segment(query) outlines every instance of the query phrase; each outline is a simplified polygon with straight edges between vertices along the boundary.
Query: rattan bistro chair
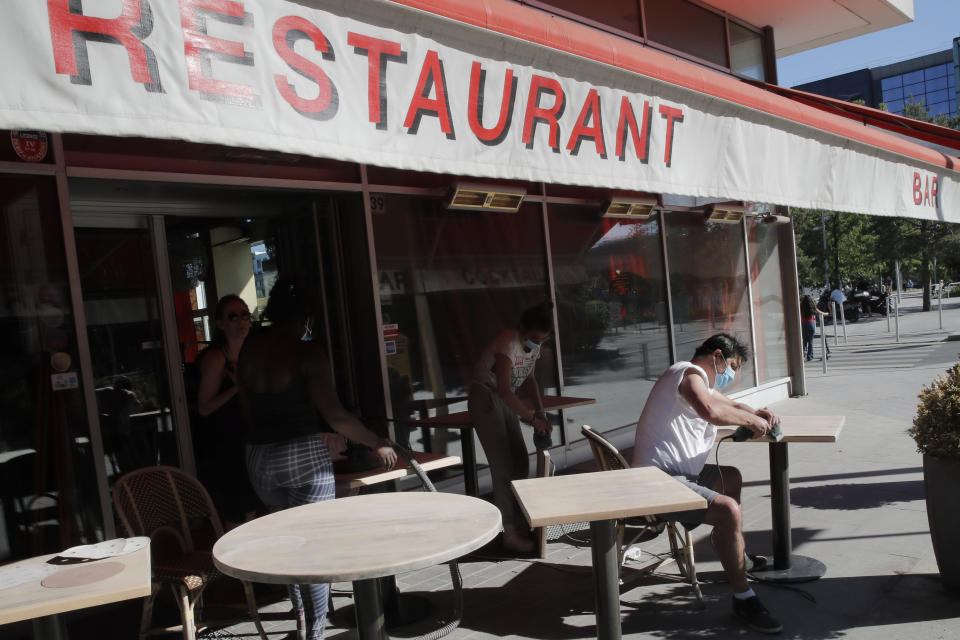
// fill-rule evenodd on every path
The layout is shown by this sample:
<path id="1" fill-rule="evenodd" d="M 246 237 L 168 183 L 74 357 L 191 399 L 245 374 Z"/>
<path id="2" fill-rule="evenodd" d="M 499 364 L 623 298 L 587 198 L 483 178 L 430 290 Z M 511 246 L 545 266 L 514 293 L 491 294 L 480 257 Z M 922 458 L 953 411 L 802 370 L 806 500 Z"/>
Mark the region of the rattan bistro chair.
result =
<path id="1" fill-rule="evenodd" d="M 659 536 L 663 531 L 667 531 L 670 547 L 669 557 L 659 558 L 653 562 L 640 568 L 640 572 L 652 572 L 669 562 L 676 562 L 680 575 L 689 582 L 694 591 L 698 606 L 704 607 L 702 595 L 696 573 L 694 555 L 690 530 L 674 520 L 663 520 L 654 515 L 618 520 L 616 524 L 616 538 L 619 567 L 623 567 L 626 552 L 632 545 L 652 540 Z M 614 445 L 598 434 L 588 425 L 582 425 L 581 431 L 590 445 L 598 469 L 602 471 L 625 469 L 630 466 Z"/>
<path id="2" fill-rule="evenodd" d="M 196 478 L 177 468 L 168 466 L 153 466 L 131 471 L 117 480 L 113 489 L 113 506 L 129 536 L 150 536 L 152 552 L 152 593 L 144 602 L 141 622 L 140 639 L 157 630 L 150 629 L 154 600 L 164 584 L 170 586 L 180 610 L 184 640 L 194 640 L 197 626 L 193 611 L 208 584 L 222 574 L 213 566 L 212 545 L 223 533 L 223 527 L 208 493 Z M 259 615 L 251 584 L 242 580 L 248 610 L 262 639 L 267 640 Z"/>

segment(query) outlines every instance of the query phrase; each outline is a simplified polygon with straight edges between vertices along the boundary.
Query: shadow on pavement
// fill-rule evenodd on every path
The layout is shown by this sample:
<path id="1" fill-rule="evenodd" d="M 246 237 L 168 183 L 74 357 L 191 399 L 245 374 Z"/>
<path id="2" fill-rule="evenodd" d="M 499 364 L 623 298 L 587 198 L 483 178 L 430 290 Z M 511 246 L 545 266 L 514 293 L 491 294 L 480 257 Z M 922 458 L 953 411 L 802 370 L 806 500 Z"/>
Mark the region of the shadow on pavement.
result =
<path id="1" fill-rule="evenodd" d="M 889 504 L 902 502 L 921 501 L 925 499 L 923 480 L 858 484 L 832 484 L 808 487 L 790 488 L 790 501 L 793 506 L 821 509 L 856 510 L 881 507 Z"/>

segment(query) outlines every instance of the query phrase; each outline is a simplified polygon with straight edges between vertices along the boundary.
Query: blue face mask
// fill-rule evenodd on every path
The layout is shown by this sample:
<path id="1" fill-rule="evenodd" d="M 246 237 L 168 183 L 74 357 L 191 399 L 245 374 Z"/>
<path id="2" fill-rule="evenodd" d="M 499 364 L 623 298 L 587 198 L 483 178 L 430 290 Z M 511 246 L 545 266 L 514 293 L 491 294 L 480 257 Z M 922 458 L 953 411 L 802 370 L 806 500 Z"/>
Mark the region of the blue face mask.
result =
<path id="1" fill-rule="evenodd" d="M 731 365 L 728 362 L 725 370 L 722 373 L 717 371 L 716 364 L 716 357 L 714 363 L 716 375 L 714 385 L 714 389 L 721 391 L 730 385 L 734 381 L 736 373 Z"/>
<path id="2" fill-rule="evenodd" d="M 528 349 L 532 351 L 538 351 L 540 348 L 540 344 L 536 343 L 528 338 L 523 341 L 523 345 Z"/>

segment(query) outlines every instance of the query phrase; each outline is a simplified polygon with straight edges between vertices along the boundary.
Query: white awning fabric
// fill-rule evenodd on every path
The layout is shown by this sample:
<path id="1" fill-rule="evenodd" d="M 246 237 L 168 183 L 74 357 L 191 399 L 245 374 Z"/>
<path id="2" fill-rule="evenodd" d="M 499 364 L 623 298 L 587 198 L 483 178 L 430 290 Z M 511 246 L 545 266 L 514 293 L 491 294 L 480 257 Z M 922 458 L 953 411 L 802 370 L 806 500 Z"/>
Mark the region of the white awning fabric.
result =
<path id="1" fill-rule="evenodd" d="M 299 0 L 84 0 L 81 15 L 70 0 L 7 0 L 0 23 L 0 52 L 9 63 L 0 68 L 0 128 L 176 139 L 281 151 L 390 167 L 492 179 L 512 179 L 726 199 L 960 222 L 959 159 L 677 59 L 502 0 Z"/>

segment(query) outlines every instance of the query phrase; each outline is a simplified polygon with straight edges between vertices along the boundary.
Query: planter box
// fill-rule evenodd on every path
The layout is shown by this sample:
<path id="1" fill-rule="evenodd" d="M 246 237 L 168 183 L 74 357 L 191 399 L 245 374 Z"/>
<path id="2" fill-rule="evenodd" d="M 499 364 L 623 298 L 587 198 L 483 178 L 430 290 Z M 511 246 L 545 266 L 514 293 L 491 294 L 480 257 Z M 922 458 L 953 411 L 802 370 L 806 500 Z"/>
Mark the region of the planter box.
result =
<path id="1" fill-rule="evenodd" d="M 950 591 L 960 592 L 960 507 L 960 498 L 960 461 L 945 460 L 927 455 L 923 455 L 924 480 L 928 519 L 933 546 L 939 570 L 945 586 Z"/>

